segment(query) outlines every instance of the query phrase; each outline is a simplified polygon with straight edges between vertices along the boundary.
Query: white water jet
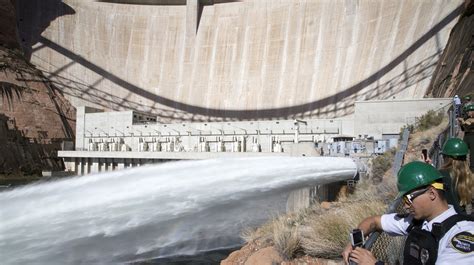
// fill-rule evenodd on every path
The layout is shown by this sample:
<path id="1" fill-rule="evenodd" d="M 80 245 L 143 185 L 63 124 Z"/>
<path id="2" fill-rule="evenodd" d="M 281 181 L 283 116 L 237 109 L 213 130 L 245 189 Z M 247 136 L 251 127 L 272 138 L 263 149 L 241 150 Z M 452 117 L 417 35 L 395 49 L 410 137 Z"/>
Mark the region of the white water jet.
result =
<path id="1" fill-rule="evenodd" d="M 99 174 L 72 178 L 26 186 L 8 191 L 0 192 L 0 254 L 2 264 L 62 264 L 119 263 L 133 260 L 174 255 L 192 254 L 201 251 L 234 246 L 241 243 L 239 236 L 242 228 L 259 224 L 281 212 L 284 208 L 289 191 L 299 188 L 349 179 L 356 175 L 356 165 L 350 158 L 294 157 L 264 157 L 173 162 Z"/>

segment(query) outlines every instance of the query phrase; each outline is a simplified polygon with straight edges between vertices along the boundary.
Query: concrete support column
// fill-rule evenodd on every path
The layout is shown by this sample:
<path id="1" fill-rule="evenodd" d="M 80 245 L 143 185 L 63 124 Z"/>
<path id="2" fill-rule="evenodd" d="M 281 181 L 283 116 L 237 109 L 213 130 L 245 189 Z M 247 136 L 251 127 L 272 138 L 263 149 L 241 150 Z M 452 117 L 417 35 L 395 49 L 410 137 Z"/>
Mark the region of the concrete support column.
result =
<path id="1" fill-rule="evenodd" d="M 101 172 L 103 171 L 102 164 L 103 162 L 101 158 L 97 158 L 96 162 L 97 164 L 97 170 L 98 168 L 97 172 Z"/>
<path id="2" fill-rule="evenodd" d="M 75 172 L 76 170 L 76 163 L 74 158 L 66 158 L 65 160 L 64 158 L 65 171 Z"/>
<path id="3" fill-rule="evenodd" d="M 105 158 L 101 159 L 99 159 L 99 172 L 106 172 L 107 170 L 107 159 Z"/>
<path id="4" fill-rule="evenodd" d="M 296 212 L 301 210 L 307 208 L 316 202 L 328 201 L 332 201 L 336 200 L 338 194 L 342 184 L 341 182 L 336 182 L 338 183 L 333 183 L 315 186 L 316 187 L 303 188 L 298 190 L 292 191 L 289 195 L 286 208 L 286 212 Z"/>
<path id="5" fill-rule="evenodd" d="M 91 164 L 91 159 L 89 158 L 84 158 L 83 161 L 83 175 L 90 174 Z"/>
<path id="6" fill-rule="evenodd" d="M 79 175 L 79 167 L 80 169 L 79 164 L 79 159 L 77 158 L 72 159 L 74 160 L 74 171 L 76 175 Z"/>
<path id="7" fill-rule="evenodd" d="M 83 158 L 77 158 L 77 175 L 84 175 L 84 169 Z"/>
<path id="8" fill-rule="evenodd" d="M 90 173 L 98 173 L 99 171 L 99 159 L 97 158 L 92 158 L 92 163 Z"/>
<path id="9" fill-rule="evenodd" d="M 125 166 L 124 159 L 117 159 L 117 170 L 121 170 L 125 168 Z"/>
<path id="10" fill-rule="evenodd" d="M 76 134 L 75 149 L 78 150 L 84 150 L 85 146 L 84 140 L 85 130 L 85 108 L 87 108 L 82 106 L 76 108 Z"/>
<path id="11" fill-rule="evenodd" d="M 114 164 L 114 160 L 113 158 L 111 159 L 107 159 L 108 167 L 107 171 L 111 171 L 115 170 L 113 166 Z"/>
<path id="12" fill-rule="evenodd" d="M 330 195 L 329 192 L 329 188 L 327 184 L 325 185 L 318 185 L 317 190 L 317 195 L 320 201 L 326 201 L 328 200 Z"/>
<path id="13" fill-rule="evenodd" d="M 310 192 L 310 188 L 303 188 L 298 190 L 292 191 L 289 195 L 287 203 L 286 208 L 287 213 L 293 212 L 297 212 L 303 209 L 308 208 L 311 204 Z"/>

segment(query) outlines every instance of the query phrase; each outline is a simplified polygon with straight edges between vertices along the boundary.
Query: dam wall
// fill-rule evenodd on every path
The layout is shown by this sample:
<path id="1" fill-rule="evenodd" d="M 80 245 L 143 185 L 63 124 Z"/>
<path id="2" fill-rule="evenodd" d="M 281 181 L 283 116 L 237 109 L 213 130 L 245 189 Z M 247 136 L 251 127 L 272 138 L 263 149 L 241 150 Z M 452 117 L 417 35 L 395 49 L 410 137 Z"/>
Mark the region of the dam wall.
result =
<path id="1" fill-rule="evenodd" d="M 375 1 L 371 0 L 351 1 L 336 0 L 278 1 L 257 0 L 247 1 L 136 1 L 50 0 L 17 0 L 17 21 L 21 45 L 33 64 L 49 78 L 55 86 L 61 89 L 74 106 L 87 106 L 113 110 L 132 110 L 155 114 L 160 122 L 189 122 L 266 119 L 317 118 L 334 118 L 354 115 L 354 101 L 422 98 L 425 94 L 432 74 L 447 42 L 450 32 L 463 8 L 463 0 L 412 1 L 408 0 Z"/>

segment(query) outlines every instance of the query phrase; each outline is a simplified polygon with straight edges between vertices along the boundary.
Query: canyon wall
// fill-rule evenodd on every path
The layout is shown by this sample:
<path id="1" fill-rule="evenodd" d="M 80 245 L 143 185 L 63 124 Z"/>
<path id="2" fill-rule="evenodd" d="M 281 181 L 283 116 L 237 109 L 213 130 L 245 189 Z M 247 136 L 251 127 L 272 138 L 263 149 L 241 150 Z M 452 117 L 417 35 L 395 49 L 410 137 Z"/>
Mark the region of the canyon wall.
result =
<path id="1" fill-rule="evenodd" d="M 22 175 L 33 175 L 40 176 L 43 169 L 58 170 L 64 168 L 61 160 L 57 158 L 57 152 L 64 140 L 70 141 L 74 139 L 75 116 L 75 108 L 66 100 L 61 91 L 48 81 L 39 70 L 27 61 L 22 52 L 18 49 L 20 46 L 17 39 L 15 12 L 13 1 L 7 0 L 0 0 L 0 145 L 0 185 L 4 183 L 4 176 L 16 178 Z M 9 178 L 8 183 L 12 183 Z"/>
<path id="2" fill-rule="evenodd" d="M 452 31 L 448 42 L 440 60 L 433 75 L 428 94 L 437 97 L 452 97 L 456 94 L 463 96 L 470 94 L 474 97 L 474 7 L 474 1 L 466 1 L 465 6 L 465 10 Z"/>

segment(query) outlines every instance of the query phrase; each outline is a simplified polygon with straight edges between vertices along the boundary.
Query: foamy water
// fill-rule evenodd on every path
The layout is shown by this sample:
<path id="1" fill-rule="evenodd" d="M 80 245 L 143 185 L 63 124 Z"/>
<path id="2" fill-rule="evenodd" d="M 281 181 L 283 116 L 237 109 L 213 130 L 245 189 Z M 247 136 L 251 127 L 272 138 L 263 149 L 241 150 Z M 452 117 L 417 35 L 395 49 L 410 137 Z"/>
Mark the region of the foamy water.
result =
<path id="1" fill-rule="evenodd" d="M 0 255 L 2 264 L 61 264 L 118 263 L 147 258 L 189 254 L 219 248 L 231 247 L 241 243 L 239 236 L 242 228 L 259 224 L 283 210 L 289 191 L 303 187 L 348 179 L 354 177 L 357 165 L 349 158 L 307 157 L 267 157 L 189 161 L 182 161 L 67 179 L 27 186 L 0 193 Z"/>

